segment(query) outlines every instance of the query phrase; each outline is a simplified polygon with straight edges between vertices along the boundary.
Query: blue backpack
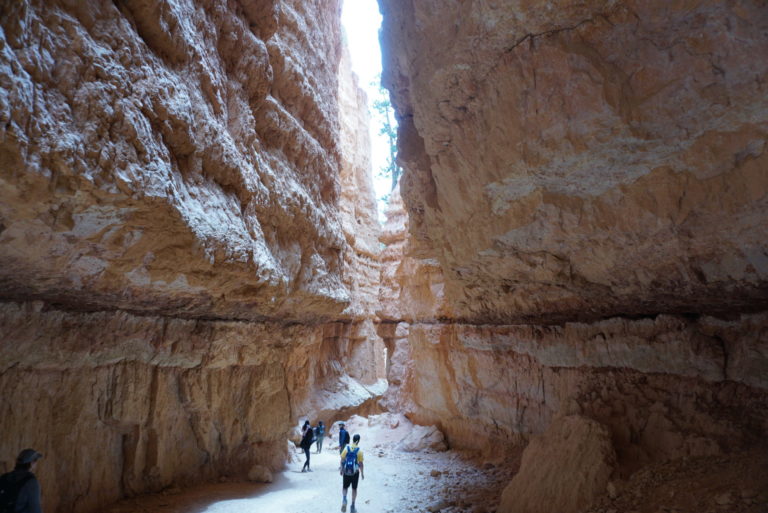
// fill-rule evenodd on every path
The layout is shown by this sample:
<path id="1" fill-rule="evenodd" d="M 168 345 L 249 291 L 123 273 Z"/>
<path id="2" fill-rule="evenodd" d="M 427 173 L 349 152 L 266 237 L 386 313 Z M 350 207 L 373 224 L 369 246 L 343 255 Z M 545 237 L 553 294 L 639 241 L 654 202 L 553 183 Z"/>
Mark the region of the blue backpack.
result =
<path id="1" fill-rule="evenodd" d="M 359 446 L 353 449 L 348 445 L 346 449 L 346 454 L 345 459 L 343 465 L 343 474 L 347 476 L 352 476 L 356 474 L 359 470 L 359 468 L 357 460 L 357 456 L 359 451 Z"/>

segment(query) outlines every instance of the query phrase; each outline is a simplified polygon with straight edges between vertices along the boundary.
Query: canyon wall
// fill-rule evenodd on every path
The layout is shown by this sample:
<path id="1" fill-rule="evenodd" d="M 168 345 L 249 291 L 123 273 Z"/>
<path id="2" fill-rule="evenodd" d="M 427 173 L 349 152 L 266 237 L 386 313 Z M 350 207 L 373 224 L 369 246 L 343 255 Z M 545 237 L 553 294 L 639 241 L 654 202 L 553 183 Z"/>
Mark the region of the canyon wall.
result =
<path id="1" fill-rule="evenodd" d="M 126 496 L 227 477 L 242 478 L 255 463 L 278 469 L 285 460 L 287 431 L 300 416 L 331 415 L 369 403 L 380 390 L 385 369 L 383 346 L 372 324 L 378 274 L 378 227 L 371 187 L 367 121 L 360 113 L 364 102 L 343 52 L 338 0 L 298 1 L 249 0 L 235 1 L 182 0 L 68 1 L 4 2 L 0 7 L 0 430 L 0 470 L 8 469 L 20 448 L 32 446 L 46 455 L 38 469 L 46 512 L 87 512 Z"/>
<path id="2" fill-rule="evenodd" d="M 320 2 L 306 6 L 299 2 L 95 2 L 14 2 L 3 7 L 2 133 L 2 288 L 5 298 L 33 298 L 86 308 L 120 308 L 149 313 L 243 319 L 299 317 L 309 320 L 340 314 L 350 301 L 340 272 L 346 248 L 338 214 L 340 151 L 339 141 L 338 72 L 341 49 L 337 2 Z"/>
<path id="3" fill-rule="evenodd" d="M 386 398 L 419 422 L 440 424 L 452 445 L 499 455 L 499 448 L 518 446 L 563 415 L 581 414 L 607 425 L 625 471 L 647 461 L 750 447 L 768 430 L 768 186 L 766 139 L 768 132 L 767 61 L 754 56 L 768 54 L 764 33 L 768 14 L 761 2 L 501 2 L 490 0 L 455 2 L 381 0 L 385 77 L 399 119 L 398 158 L 405 170 L 401 183 L 404 211 L 393 210 L 384 231 L 381 333 L 393 353 L 388 368 L 394 386 Z"/>

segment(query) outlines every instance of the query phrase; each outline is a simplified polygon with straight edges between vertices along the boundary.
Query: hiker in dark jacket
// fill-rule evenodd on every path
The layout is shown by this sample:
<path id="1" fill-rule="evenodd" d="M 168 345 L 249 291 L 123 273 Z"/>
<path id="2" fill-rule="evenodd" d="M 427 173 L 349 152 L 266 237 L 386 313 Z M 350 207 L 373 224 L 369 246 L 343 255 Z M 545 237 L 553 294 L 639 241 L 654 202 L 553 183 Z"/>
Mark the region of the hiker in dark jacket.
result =
<path id="1" fill-rule="evenodd" d="M 15 505 L 12 511 L 15 513 L 42 513 L 41 504 L 41 491 L 39 482 L 32 472 L 41 456 L 43 455 L 32 449 L 23 449 L 17 457 L 15 467 L 13 471 L 0 476 L 0 490 L 6 493 L 16 494 Z"/>
<path id="2" fill-rule="evenodd" d="M 309 425 L 304 433 L 300 445 L 306 456 L 306 461 L 302 469 L 302 472 L 312 472 L 310 465 L 310 448 L 312 444 L 315 440 L 314 435 L 314 429 Z"/>
<path id="3" fill-rule="evenodd" d="M 350 434 L 346 431 L 344 422 L 340 422 L 339 425 L 340 425 L 338 438 L 339 442 L 339 453 L 341 453 L 350 441 Z"/>

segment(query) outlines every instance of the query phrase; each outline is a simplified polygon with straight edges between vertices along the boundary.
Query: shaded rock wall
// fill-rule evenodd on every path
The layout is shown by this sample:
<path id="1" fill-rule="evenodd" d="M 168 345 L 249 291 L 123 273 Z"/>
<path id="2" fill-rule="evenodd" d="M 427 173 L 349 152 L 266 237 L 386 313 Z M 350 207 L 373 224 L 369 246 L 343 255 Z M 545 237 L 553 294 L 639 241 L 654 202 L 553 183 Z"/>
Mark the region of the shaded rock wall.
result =
<path id="1" fill-rule="evenodd" d="M 46 511 L 91 511 L 121 497 L 214 480 L 219 477 L 244 478 L 254 463 L 281 469 L 285 458 L 287 427 L 301 415 L 356 407 L 373 396 L 364 389 L 341 393 L 337 384 L 341 382 L 352 388 L 358 383 L 345 374 L 347 347 L 357 342 L 350 335 L 354 326 L 342 322 L 318 325 L 192 320 L 114 312 L 79 313 L 52 309 L 42 302 L 0 304 L 0 328 L 4 343 L 0 370 L 2 449 L 0 470 L 12 468 L 18 447 L 33 446 L 46 455 L 37 472 L 41 480 Z M 335 391 L 336 403 L 320 400 Z"/>
<path id="2" fill-rule="evenodd" d="M 383 1 L 386 82 L 400 118 L 399 158 L 408 170 L 401 184 L 412 233 L 425 255 L 438 260 L 446 277 L 446 297 L 456 309 L 456 316 L 474 322 L 550 322 L 666 312 L 722 312 L 766 309 L 768 270 L 768 206 L 765 144 L 768 109 L 764 87 L 768 63 L 753 56 L 768 53 L 763 32 L 768 16 L 761 2 L 721 3 L 594 1 L 580 4 L 477 1 L 455 3 Z"/>
<path id="3" fill-rule="evenodd" d="M 388 403 L 401 406 L 418 422 L 440 424 L 451 444 L 493 453 L 543 431 L 559 415 L 581 414 L 608 425 L 624 470 L 651 460 L 745 447 L 757 442 L 768 425 L 768 320 L 765 315 L 768 296 L 768 188 L 765 151 L 768 117 L 765 89 L 768 65 L 752 57 L 768 53 L 764 34 L 768 13 L 759 2 L 641 2 L 535 3 L 480 0 L 448 3 L 382 0 L 385 78 L 400 122 L 398 159 L 405 168 L 401 184 L 405 213 L 393 211 L 384 233 L 380 332 L 391 349 Z"/>
<path id="4" fill-rule="evenodd" d="M 572 413 L 584 414 L 611 427 L 618 451 L 629 468 L 652 459 L 709 454 L 724 450 L 742 449 L 758 442 L 768 423 L 768 389 L 764 380 L 766 362 L 750 360 L 765 354 L 764 344 L 754 334 L 765 336 L 766 318 L 762 315 L 728 323 L 709 318 L 696 321 L 667 317 L 644 321 L 611 320 L 593 324 L 567 324 L 563 327 L 519 326 L 488 326 L 449 324 L 401 324 L 414 367 L 400 385 L 411 398 L 409 414 L 421 423 L 440 423 L 452 444 L 486 452 L 494 446 L 490 442 L 508 446 L 523 442 L 528 434 L 543 432 L 556 416 Z M 730 362 L 728 355 L 741 355 Z"/>
<path id="5" fill-rule="evenodd" d="M 190 320 L 137 316 L 121 312 L 74 313 L 47 309 L 42 303 L 4 303 L 0 308 L 0 325 L 4 341 L 0 386 L 2 393 L 2 462 L 5 469 L 11 468 L 18 447 L 33 446 L 46 455 L 37 472 L 42 482 L 45 511 L 90 511 L 119 497 L 214 479 L 221 475 L 243 476 L 255 462 L 277 468 L 285 458 L 285 432 L 279 428 L 291 420 L 290 404 L 304 394 L 315 374 L 308 355 L 322 342 L 321 331 L 297 325 L 290 327 L 252 323 Z M 305 375 L 306 381 L 290 380 L 292 374 Z"/>
<path id="6" fill-rule="evenodd" d="M 207 0 L 62 2 L 5 2 L 0 5 L 0 408 L 0 470 L 9 467 L 20 447 L 32 446 L 47 455 L 39 468 L 46 512 L 89 512 L 121 497 L 213 480 L 221 476 L 244 477 L 255 463 L 276 469 L 284 463 L 287 431 L 299 416 L 358 409 L 379 394 L 385 370 L 384 347 L 373 326 L 378 272 L 378 228 L 371 188 L 366 119 L 359 114 L 364 101 L 342 50 L 338 1 Z"/>
<path id="7" fill-rule="evenodd" d="M 498 510 L 503 513 L 533 513 L 541 511 L 541 504 L 549 504 L 553 510 L 565 513 L 577 513 L 585 510 L 596 496 L 602 495 L 615 466 L 615 453 L 612 446 L 610 434 L 600 423 L 574 415 L 564 417 L 551 425 L 546 434 L 532 440 L 523 454 L 520 472 L 504 491 Z M 542 493 L 545 489 L 550 493 Z"/>

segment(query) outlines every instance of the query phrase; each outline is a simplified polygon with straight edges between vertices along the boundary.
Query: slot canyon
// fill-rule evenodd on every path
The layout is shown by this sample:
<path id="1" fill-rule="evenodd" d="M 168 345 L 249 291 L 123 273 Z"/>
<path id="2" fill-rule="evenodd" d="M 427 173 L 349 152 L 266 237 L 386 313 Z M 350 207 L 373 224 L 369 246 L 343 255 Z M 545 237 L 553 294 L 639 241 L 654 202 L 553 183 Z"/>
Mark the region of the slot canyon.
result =
<path id="1" fill-rule="evenodd" d="M 13 470 L 16 454 L 31 446 L 45 455 L 36 469 L 46 513 L 98 513 L 127 500 L 154 496 L 170 499 L 219 483 L 246 483 L 255 466 L 277 474 L 296 464 L 294 442 L 290 441 L 303 419 L 344 420 L 389 435 L 407 428 L 425 434 L 420 447 L 362 443 L 370 463 L 360 487 L 361 501 L 386 472 L 376 474 L 376 451 L 392 479 L 412 461 L 432 462 L 358 506 L 360 512 L 442 511 L 443 513 L 763 513 L 768 510 L 768 8 L 763 0 L 379 0 L 384 86 L 389 92 L 399 125 L 396 148 L 403 175 L 379 224 L 373 181 L 367 100 L 353 71 L 341 24 L 341 0 L 0 0 L 0 473 Z M 342 500 L 338 472 L 328 474 L 334 512 Z M 408 507 L 386 506 L 387 494 L 418 497 Z"/>

